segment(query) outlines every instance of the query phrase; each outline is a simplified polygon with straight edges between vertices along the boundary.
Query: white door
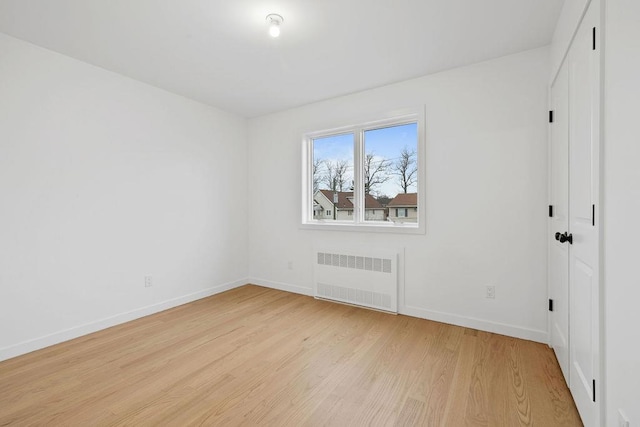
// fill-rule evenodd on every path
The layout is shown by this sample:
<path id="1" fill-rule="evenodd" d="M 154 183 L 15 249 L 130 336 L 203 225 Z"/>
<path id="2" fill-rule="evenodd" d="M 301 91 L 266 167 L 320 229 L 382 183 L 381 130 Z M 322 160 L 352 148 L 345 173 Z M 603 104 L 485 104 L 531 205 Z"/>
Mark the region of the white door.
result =
<path id="1" fill-rule="evenodd" d="M 599 192 L 600 55 L 597 2 L 592 2 L 579 28 L 569 52 L 569 179 L 569 233 L 573 240 L 569 248 L 570 340 L 570 389 L 585 426 L 600 426 L 598 400 L 600 396 L 599 362 L 599 231 L 597 214 Z"/>
<path id="2" fill-rule="evenodd" d="M 554 350 L 566 382 L 569 383 L 569 244 L 563 234 L 569 230 L 569 214 L 568 210 L 569 198 L 568 188 L 569 184 L 569 81 L 568 68 L 565 62 L 559 72 L 551 88 L 551 132 L 549 157 L 550 171 L 550 194 L 549 247 L 548 251 L 549 261 L 549 288 L 550 308 L 549 324 L 551 346 Z"/>

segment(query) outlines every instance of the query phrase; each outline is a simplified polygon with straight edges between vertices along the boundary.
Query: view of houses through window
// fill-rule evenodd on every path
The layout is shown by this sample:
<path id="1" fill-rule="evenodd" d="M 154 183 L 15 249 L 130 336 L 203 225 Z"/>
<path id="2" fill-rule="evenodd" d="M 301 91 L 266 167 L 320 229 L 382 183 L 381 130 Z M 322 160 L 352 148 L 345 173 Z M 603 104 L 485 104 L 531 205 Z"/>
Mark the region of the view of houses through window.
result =
<path id="1" fill-rule="evenodd" d="M 313 218 L 319 220 L 354 221 L 354 209 L 359 202 L 355 200 L 355 185 L 361 185 L 364 190 L 364 221 L 380 221 L 416 223 L 418 216 L 417 186 L 418 182 L 418 136 L 417 122 L 367 129 L 359 133 L 353 132 L 317 137 L 312 140 L 313 160 L 312 168 L 313 204 Z M 354 168 L 357 150 L 361 145 L 363 154 L 358 156 L 360 168 Z M 361 179 L 356 179 L 357 169 L 361 170 Z"/>

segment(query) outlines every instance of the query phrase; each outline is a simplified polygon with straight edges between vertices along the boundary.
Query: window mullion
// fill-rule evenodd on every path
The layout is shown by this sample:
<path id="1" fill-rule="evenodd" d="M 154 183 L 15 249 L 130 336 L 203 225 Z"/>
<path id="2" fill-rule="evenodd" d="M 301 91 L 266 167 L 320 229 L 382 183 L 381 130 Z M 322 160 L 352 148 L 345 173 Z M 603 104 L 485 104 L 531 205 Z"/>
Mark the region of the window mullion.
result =
<path id="1" fill-rule="evenodd" d="M 362 128 L 357 128 L 354 132 L 355 145 L 354 150 L 354 192 L 355 210 L 356 214 L 355 219 L 357 223 L 363 223 L 365 210 L 364 207 L 364 169 L 363 165 L 364 157 L 364 132 Z"/>

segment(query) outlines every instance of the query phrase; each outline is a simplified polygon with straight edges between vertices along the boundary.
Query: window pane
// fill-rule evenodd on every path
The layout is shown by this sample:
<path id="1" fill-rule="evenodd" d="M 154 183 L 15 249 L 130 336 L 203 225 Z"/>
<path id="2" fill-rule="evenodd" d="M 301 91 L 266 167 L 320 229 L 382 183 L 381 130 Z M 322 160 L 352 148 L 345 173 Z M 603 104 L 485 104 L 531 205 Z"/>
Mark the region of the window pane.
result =
<path id="1" fill-rule="evenodd" d="M 364 179 L 365 201 L 365 221 L 417 222 L 417 195 L 418 167 L 417 156 L 418 146 L 417 123 L 407 124 L 368 130 L 364 132 Z"/>
<path id="2" fill-rule="evenodd" d="M 353 196 L 354 174 L 354 134 L 335 135 L 313 139 L 313 178 L 312 182 L 314 198 L 313 205 L 314 219 L 322 220 L 353 221 L 354 203 Z"/>

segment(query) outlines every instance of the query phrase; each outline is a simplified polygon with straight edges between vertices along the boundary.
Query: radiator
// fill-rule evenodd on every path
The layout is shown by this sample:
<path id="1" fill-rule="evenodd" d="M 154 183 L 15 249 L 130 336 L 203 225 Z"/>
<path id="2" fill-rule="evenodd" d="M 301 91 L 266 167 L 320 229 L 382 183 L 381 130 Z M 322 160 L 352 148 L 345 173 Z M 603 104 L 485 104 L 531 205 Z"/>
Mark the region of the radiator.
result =
<path id="1" fill-rule="evenodd" d="M 325 250 L 314 250 L 315 255 L 314 266 L 314 294 L 316 298 L 331 300 L 397 313 L 398 290 L 397 253 L 381 251 L 365 251 Z"/>

